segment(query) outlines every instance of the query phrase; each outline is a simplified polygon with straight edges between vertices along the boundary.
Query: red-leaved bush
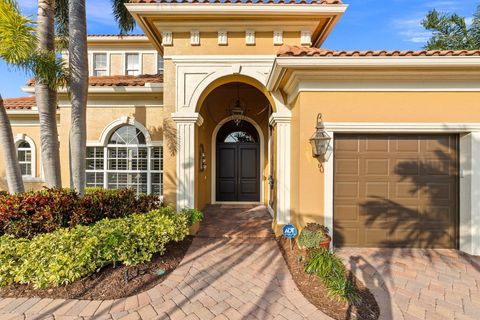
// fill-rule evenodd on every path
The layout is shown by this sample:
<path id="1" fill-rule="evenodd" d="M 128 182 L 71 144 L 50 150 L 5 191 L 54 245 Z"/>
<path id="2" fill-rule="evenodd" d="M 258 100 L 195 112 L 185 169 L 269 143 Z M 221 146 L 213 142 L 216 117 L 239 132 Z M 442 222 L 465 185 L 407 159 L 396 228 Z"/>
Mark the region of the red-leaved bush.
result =
<path id="1" fill-rule="evenodd" d="M 89 225 L 105 218 L 120 218 L 135 213 L 144 213 L 162 206 L 161 200 L 156 195 L 137 195 L 135 191 L 130 189 L 109 190 L 99 189 L 89 189 L 83 198 L 70 189 L 42 189 L 44 190 L 13 195 L 7 194 L 0 195 L 0 235 L 9 234 L 18 237 L 31 238 L 40 233 L 48 233 L 63 227 L 72 227 L 78 224 Z"/>

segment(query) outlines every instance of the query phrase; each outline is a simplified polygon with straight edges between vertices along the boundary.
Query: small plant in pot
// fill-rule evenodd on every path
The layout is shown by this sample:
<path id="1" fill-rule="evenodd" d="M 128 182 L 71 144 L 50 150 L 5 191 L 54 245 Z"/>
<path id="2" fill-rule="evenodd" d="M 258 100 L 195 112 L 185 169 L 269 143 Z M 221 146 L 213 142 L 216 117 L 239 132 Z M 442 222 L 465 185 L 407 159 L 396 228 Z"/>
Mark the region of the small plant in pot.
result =
<path id="1" fill-rule="evenodd" d="M 308 223 L 302 231 L 300 235 L 297 240 L 297 244 L 299 248 L 307 251 L 311 251 L 317 249 L 323 248 L 328 250 L 330 246 L 331 238 L 328 234 L 329 232 L 328 228 L 324 226 L 317 223 Z"/>

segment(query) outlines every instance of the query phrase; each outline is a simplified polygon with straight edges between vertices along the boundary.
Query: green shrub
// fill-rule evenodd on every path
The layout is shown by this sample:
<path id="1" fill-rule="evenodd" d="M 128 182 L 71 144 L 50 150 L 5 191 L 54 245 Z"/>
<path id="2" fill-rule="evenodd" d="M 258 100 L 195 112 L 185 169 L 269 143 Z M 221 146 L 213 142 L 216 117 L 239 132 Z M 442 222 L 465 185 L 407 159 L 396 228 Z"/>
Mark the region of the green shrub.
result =
<path id="1" fill-rule="evenodd" d="M 88 188 L 84 197 L 80 197 L 77 193 L 69 189 L 47 189 L 11 195 L 0 195 L 0 235 L 8 234 L 18 238 L 24 237 L 31 238 L 38 234 L 51 232 L 63 227 L 72 227 L 79 224 L 88 225 L 106 218 L 117 218 L 124 217 L 133 213 L 144 213 L 162 206 L 161 200 L 156 195 L 143 195 L 137 196 L 135 190 L 129 189 L 107 190 L 99 188 Z"/>
<path id="2" fill-rule="evenodd" d="M 297 241 L 300 246 L 309 249 L 314 249 L 320 247 L 320 243 L 326 239 L 328 235 L 328 228 L 322 225 L 315 223 L 308 223 L 301 233 Z"/>
<path id="3" fill-rule="evenodd" d="M 135 265 L 150 260 L 155 253 L 163 254 L 167 243 L 171 241 L 182 241 L 188 233 L 188 215 L 181 213 L 177 213 L 171 208 L 163 208 L 143 214 L 134 214 L 120 219 L 105 219 L 90 226 L 79 225 L 71 229 L 63 228 L 51 233 L 41 234 L 29 240 L 24 238 L 16 239 L 9 235 L 0 236 L 0 287 L 14 283 L 31 284 L 36 288 L 42 288 L 67 284 L 93 273 L 106 265 L 113 263 L 121 263 L 127 265 Z"/>
<path id="4" fill-rule="evenodd" d="M 188 221 L 188 225 L 190 226 L 194 224 L 203 220 L 204 216 L 202 212 L 196 209 L 185 209 L 181 211 L 187 216 Z"/>
<path id="5" fill-rule="evenodd" d="M 343 302 L 348 302 L 354 304 L 358 302 L 358 296 L 356 292 L 356 287 L 353 281 L 347 276 L 347 272 L 345 267 L 340 259 L 328 250 L 311 251 L 309 258 L 305 265 L 305 270 L 307 273 L 314 274 L 321 278 L 327 289 L 329 296 L 337 299 Z"/>

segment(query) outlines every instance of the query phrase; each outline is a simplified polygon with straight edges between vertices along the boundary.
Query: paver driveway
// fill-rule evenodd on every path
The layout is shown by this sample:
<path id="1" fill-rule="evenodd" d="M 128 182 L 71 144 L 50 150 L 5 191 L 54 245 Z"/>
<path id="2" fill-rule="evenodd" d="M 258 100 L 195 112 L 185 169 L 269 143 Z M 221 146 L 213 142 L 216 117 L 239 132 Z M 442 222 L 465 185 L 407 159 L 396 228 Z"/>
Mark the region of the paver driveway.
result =
<path id="1" fill-rule="evenodd" d="M 375 296 L 380 307 L 382 319 L 480 319 L 480 257 L 473 257 L 454 250 L 391 249 L 371 249 L 349 248 L 336 251 L 344 260 L 345 264 L 366 284 Z"/>
<path id="2" fill-rule="evenodd" d="M 227 207 L 213 206 L 206 211 L 206 218 L 197 237 L 196 237 L 180 265 L 163 283 L 144 293 L 129 298 L 110 301 L 99 301 L 48 299 L 0 299 L 0 319 L 79 319 L 83 318 L 100 319 L 243 319 L 329 319 L 306 300 L 296 287 L 271 232 L 271 218 L 264 207 Z"/>

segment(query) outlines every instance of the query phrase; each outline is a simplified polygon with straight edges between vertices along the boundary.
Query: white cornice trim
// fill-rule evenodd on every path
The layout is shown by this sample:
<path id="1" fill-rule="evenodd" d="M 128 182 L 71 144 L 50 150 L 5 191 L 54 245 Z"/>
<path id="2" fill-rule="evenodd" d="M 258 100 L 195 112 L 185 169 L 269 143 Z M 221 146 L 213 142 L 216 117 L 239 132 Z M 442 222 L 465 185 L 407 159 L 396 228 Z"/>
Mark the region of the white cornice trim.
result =
<path id="1" fill-rule="evenodd" d="M 480 66 L 480 56 L 423 56 L 419 57 L 413 56 L 407 56 L 403 57 L 399 56 L 369 57 L 294 57 L 276 57 L 277 66 L 286 67 L 345 67 L 363 67 L 367 66 L 380 67 L 447 67 L 470 66 Z"/>
<path id="2" fill-rule="evenodd" d="M 333 132 L 343 132 L 360 133 L 364 132 L 366 133 L 389 132 L 409 132 L 414 133 L 433 132 L 448 132 L 452 133 L 473 132 L 480 131 L 480 123 L 412 123 L 372 122 L 325 122 L 325 130 Z"/>
<path id="3" fill-rule="evenodd" d="M 162 104 L 145 104 L 147 105 L 139 104 L 87 104 L 88 109 L 89 108 L 116 108 L 114 109 L 123 108 L 134 108 L 138 107 L 153 108 L 162 108 L 165 106 Z M 61 108 L 71 108 L 71 104 L 59 104 L 58 106 Z"/>
<path id="4" fill-rule="evenodd" d="M 202 116 L 198 113 L 194 113 L 176 112 L 177 113 L 172 113 L 172 120 L 177 123 L 194 123 L 200 126 L 203 124 L 204 120 Z"/>
<path id="5" fill-rule="evenodd" d="M 145 86 L 89 86 L 88 92 L 91 93 L 159 93 L 163 92 L 163 84 L 152 83 L 152 84 L 147 83 Z M 25 86 L 21 88 L 23 92 L 30 93 L 35 93 L 35 87 Z M 58 93 L 66 93 L 69 91 L 64 88 L 58 90 Z"/>
<path id="6" fill-rule="evenodd" d="M 87 38 L 87 42 L 91 43 L 100 42 L 136 42 L 140 41 L 149 43 L 149 41 L 148 37 L 144 36 L 130 36 L 125 36 L 88 36 Z"/>
<path id="7" fill-rule="evenodd" d="M 461 68 L 468 71 L 472 69 L 480 70 L 480 56 L 446 56 L 444 57 L 278 57 L 274 60 L 272 71 L 267 82 L 267 87 L 270 91 L 277 90 L 287 70 L 302 71 L 306 70 L 310 73 L 317 72 L 318 77 L 322 76 L 321 72 L 335 68 L 337 72 L 346 72 L 343 76 L 344 79 L 353 74 L 368 74 L 372 68 L 383 71 L 392 69 L 392 74 L 397 74 L 398 70 L 393 69 L 413 69 L 412 73 L 426 69 L 438 69 L 438 71 L 454 73 L 451 69 L 457 68 Z"/>
<path id="8" fill-rule="evenodd" d="M 21 110 L 15 110 L 7 109 L 7 114 L 12 115 L 38 115 L 38 110 L 31 110 L 27 109 Z M 58 115 L 58 112 L 57 113 Z"/>
<path id="9" fill-rule="evenodd" d="M 275 55 L 170 55 L 168 56 L 164 56 L 164 59 L 170 59 L 174 62 L 179 63 L 193 63 L 197 64 L 206 62 L 211 63 L 228 63 L 229 65 L 233 62 L 241 63 L 239 62 L 252 63 L 256 62 L 261 63 L 269 62 L 267 63 L 273 63 L 275 59 Z"/>

